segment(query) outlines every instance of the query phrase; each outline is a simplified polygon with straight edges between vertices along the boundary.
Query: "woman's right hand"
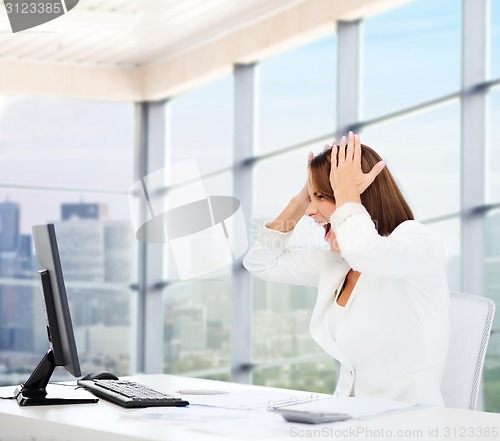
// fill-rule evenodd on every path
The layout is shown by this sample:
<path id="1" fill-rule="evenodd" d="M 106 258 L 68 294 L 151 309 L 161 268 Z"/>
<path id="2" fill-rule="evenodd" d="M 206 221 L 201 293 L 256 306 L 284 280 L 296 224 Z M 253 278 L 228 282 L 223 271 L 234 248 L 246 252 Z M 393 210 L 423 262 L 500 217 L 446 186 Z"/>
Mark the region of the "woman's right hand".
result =
<path id="1" fill-rule="evenodd" d="M 303 212 L 304 213 L 310 203 L 309 188 L 309 171 L 307 171 L 307 175 L 305 183 L 299 193 L 295 196 L 293 198 Z M 308 166 L 314 156 L 313 152 L 309 152 L 308 159 Z"/>
<path id="2" fill-rule="evenodd" d="M 289 203 L 276 219 L 266 225 L 268 228 L 283 232 L 288 232 L 292 230 L 305 213 L 306 210 L 310 203 L 309 188 L 309 170 L 307 170 L 307 175 L 305 183 L 299 193 L 292 197 Z M 311 152 L 309 152 L 308 159 L 308 165 L 315 155 Z M 330 148 L 326 144 L 325 149 Z"/>

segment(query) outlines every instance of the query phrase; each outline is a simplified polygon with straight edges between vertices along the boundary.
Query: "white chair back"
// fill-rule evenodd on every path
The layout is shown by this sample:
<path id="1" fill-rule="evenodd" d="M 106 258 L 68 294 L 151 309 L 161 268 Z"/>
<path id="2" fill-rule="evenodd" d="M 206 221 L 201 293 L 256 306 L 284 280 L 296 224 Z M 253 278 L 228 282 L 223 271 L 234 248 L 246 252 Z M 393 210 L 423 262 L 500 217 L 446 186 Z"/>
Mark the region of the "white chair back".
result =
<path id="1" fill-rule="evenodd" d="M 441 390 L 446 408 L 450 407 L 474 410 L 477 403 L 479 386 L 488 342 L 495 310 L 495 303 L 490 299 L 480 296 L 454 292 L 450 292 L 450 331 L 449 350 L 441 386 Z"/>

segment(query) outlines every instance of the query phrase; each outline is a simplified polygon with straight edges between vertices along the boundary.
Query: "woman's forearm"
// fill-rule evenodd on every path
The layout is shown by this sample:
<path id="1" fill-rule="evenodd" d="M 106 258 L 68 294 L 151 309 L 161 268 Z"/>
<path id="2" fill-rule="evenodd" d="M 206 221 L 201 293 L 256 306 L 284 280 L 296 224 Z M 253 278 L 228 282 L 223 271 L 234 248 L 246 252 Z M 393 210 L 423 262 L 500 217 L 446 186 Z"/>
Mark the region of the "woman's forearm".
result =
<path id="1" fill-rule="evenodd" d="M 297 195 L 290 200 L 290 201 L 284 210 L 280 213 L 276 219 L 266 225 L 268 228 L 276 230 L 282 232 L 288 232 L 295 228 L 297 222 L 301 219 L 305 212 L 306 206 L 299 201 Z"/>

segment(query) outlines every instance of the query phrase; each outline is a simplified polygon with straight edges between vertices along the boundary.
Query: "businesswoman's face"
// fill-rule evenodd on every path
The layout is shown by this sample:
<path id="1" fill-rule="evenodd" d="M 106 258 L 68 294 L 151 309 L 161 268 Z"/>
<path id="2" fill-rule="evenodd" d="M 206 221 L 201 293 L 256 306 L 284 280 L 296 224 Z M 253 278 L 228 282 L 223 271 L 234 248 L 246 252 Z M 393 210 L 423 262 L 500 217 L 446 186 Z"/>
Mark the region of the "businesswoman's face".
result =
<path id="1" fill-rule="evenodd" d="M 320 193 L 318 189 L 317 190 L 312 182 L 311 176 L 309 176 L 309 181 L 308 190 L 310 201 L 309 205 L 304 213 L 310 217 L 324 229 L 324 240 L 328 242 L 330 246 L 330 250 L 333 252 L 339 252 L 339 249 L 334 232 L 331 229 L 330 218 L 336 208 L 336 204 L 330 198 L 325 195 Z"/>

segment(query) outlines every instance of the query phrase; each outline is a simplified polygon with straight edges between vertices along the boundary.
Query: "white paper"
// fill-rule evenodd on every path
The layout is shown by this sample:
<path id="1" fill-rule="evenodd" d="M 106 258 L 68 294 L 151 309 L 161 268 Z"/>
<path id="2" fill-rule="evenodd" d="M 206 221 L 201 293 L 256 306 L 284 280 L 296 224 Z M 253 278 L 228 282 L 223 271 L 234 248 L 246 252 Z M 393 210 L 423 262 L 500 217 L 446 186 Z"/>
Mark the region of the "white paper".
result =
<path id="1" fill-rule="evenodd" d="M 294 392 L 293 395 L 288 391 L 279 392 L 262 390 L 262 391 L 249 390 L 243 389 L 244 390 L 231 391 L 227 394 L 211 395 L 180 395 L 185 399 L 189 401 L 191 406 L 202 405 L 228 409 L 251 410 L 267 410 L 276 406 L 308 400 L 317 399 L 318 395 L 307 392 Z"/>
<path id="2" fill-rule="evenodd" d="M 171 429 L 175 427 L 185 428 L 197 435 L 204 434 L 232 440 L 236 438 L 262 439 L 288 435 L 289 428 L 284 422 L 280 416 L 269 412 L 260 412 L 196 405 L 183 408 L 153 408 L 141 409 L 127 414 L 126 418 L 167 427 Z"/>
<path id="3" fill-rule="evenodd" d="M 329 397 L 305 403 L 301 403 L 289 406 L 280 406 L 280 408 L 319 414 L 324 413 L 345 413 L 350 415 L 354 418 L 369 417 L 382 413 L 407 409 L 418 405 L 414 403 L 386 400 L 357 397 Z"/>

